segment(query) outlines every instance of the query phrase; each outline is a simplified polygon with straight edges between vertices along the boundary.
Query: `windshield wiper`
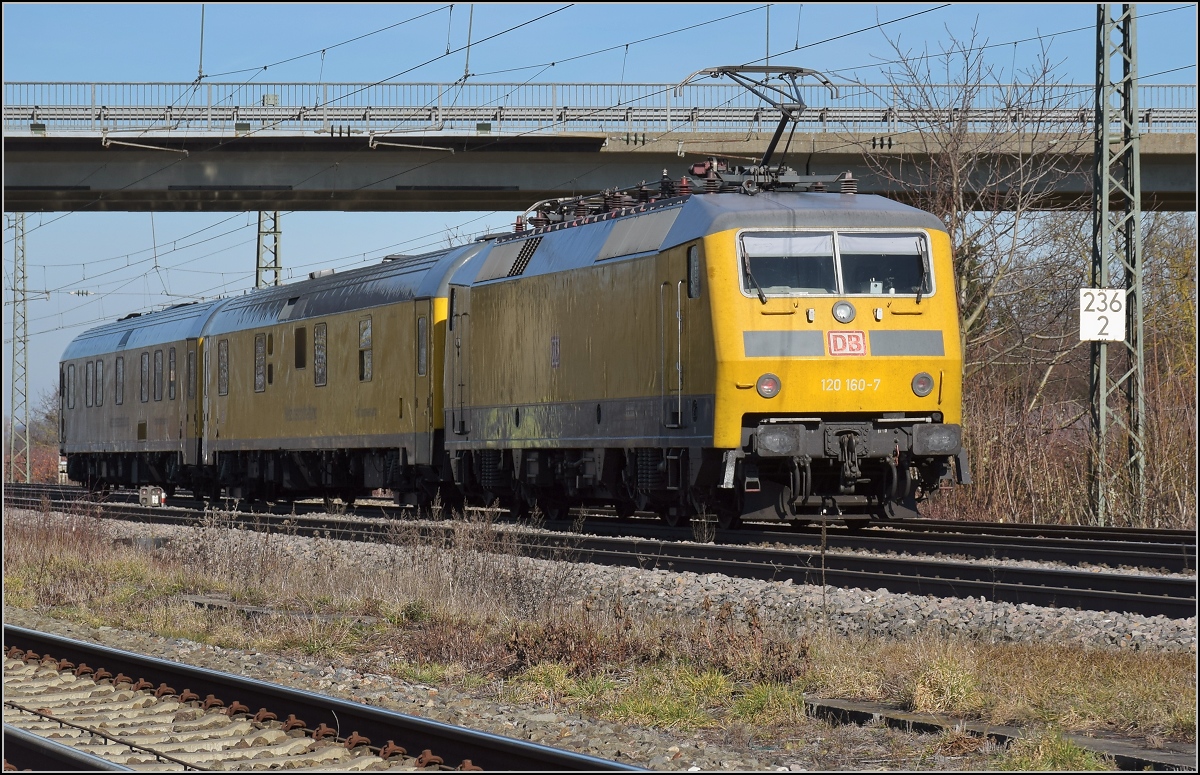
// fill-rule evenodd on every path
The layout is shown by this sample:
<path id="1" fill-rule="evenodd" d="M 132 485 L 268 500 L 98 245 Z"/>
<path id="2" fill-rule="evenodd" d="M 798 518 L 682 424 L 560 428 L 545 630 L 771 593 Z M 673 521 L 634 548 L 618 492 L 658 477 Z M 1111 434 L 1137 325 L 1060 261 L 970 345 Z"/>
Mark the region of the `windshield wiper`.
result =
<path id="1" fill-rule="evenodd" d="M 923 257 L 919 259 L 920 269 L 920 275 L 919 282 L 917 287 L 916 304 L 920 304 L 927 272 L 924 259 Z"/>
<path id="2" fill-rule="evenodd" d="M 747 277 L 754 286 L 757 292 L 758 297 L 762 305 L 767 304 L 767 298 L 762 288 L 754 276 L 751 269 L 749 257 L 747 255 L 744 259 L 745 272 Z"/>

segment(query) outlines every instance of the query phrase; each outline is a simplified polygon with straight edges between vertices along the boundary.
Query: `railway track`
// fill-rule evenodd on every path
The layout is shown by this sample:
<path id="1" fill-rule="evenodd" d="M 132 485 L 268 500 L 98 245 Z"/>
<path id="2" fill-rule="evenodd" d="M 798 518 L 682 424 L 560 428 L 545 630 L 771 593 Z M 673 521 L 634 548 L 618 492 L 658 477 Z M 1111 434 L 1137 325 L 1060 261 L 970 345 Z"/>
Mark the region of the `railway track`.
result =
<path id="1" fill-rule="evenodd" d="M 882 531 L 893 537 L 908 533 L 930 537 L 948 534 L 953 541 L 961 541 L 963 535 L 1009 537 L 1023 539 L 1069 539 L 1075 541 L 1093 541 L 1105 544 L 1154 544 L 1150 551 L 1157 552 L 1161 546 L 1180 547 L 1193 557 L 1196 553 L 1197 531 L 1160 528 L 1102 527 L 1083 525 L 1041 524 L 898 518 L 887 521 L 848 529 L 836 521 L 829 523 L 828 530 L 861 535 Z M 799 527 L 790 523 L 747 523 L 741 530 L 720 530 L 721 540 L 739 540 L 739 536 L 752 536 L 754 540 L 767 534 L 774 540 L 787 540 L 781 536 L 820 533 L 819 523 Z M 84 499 L 88 494 L 80 486 L 5 483 L 6 494 L 36 499 L 44 495 L 59 500 Z M 625 520 L 616 520 L 605 511 L 587 511 L 590 524 L 615 524 L 625 529 L 644 530 L 647 534 L 680 535 L 682 529 L 666 527 L 647 512 L 644 526 L 637 526 Z M 316 501 L 298 501 L 284 506 L 267 507 L 263 504 L 255 504 L 254 513 L 327 514 L 330 508 Z M 361 502 L 358 508 L 348 506 L 347 513 L 398 517 L 405 511 L 381 500 L 374 502 Z M 138 494 L 131 490 L 118 490 L 105 495 L 101 502 L 135 502 Z M 173 506 L 204 509 L 204 502 L 190 497 L 182 491 L 170 500 Z M 235 502 L 229 501 L 231 511 Z"/>
<path id="2" fill-rule="evenodd" d="M 49 769 L 313 769 L 321 771 L 399 769 L 405 770 L 642 771 L 629 765 L 262 682 L 6 625 L 4 629 L 4 743 L 6 767 Z"/>
<path id="3" fill-rule="evenodd" d="M 736 577 L 871 589 L 944 597 L 980 597 L 999 602 L 1185 618 L 1196 614 L 1196 578 L 1056 568 L 1015 566 L 998 560 L 1037 559 L 1064 562 L 1187 570 L 1195 568 L 1195 546 L 1176 543 L 1074 541 L 1062 538 L 1027 539 L 1010 536 L 974 536 L 971 540 L 942 533 L 933 538 L 901 528 L 826 535 L 822 551 L 819 534 L 770 534 L 793 539 L 786 548 L 685 542 L 656 538 L 552 533 L 516 529 L 510 547 L 524 554 L 622 566 L 723 574 Z M 261 530 L 374 542 L 391 540 L 393 520 L 369 520 L 323 515 L 232 514 L 228 523 Z M 108 503 L 94 506 L 117 518 L 181 525 L 197 525 L 204 512 Z M 450 527 L 434 522 L 419 527 L 429 537 L 444 540 Z M 42 501 L 10 494 L 5 495 L 12 505 L 36 509 Z M 901 554 L 877 556 L 846 551 L 865 549 Z M 738 532 L 738 541 L 752 541 L 752 534 Z M 634 526 L 622 522 L 623 534 Z"/>

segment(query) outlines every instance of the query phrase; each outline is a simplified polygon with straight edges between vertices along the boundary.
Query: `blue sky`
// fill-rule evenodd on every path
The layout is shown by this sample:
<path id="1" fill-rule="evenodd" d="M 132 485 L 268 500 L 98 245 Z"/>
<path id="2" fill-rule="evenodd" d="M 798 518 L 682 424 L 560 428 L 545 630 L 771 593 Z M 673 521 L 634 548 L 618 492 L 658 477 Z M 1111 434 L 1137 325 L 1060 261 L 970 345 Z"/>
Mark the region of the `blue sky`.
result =
<path id="1" fill-rule="evenodd" d="M 840 79 L 882 83 L 880 71 L 894 55 L 888 37 L 909 51 L 937 53 L 954 38 L 988 43 L 987 56 L 1002 78 L 1033 66 L 1044 47 L 1063 81 L 1090 85 L 1095 76 L 1095 4 L 652 4 L 280 4 L 206 4 L 203 8 L 203 71 L 210 82 L 377 82 L 397 76 L 398 82 L 449 82 L 461 77 L 468 63 L 462 45 L 472 39 L 469 69 L 475 82 L 676 83 L 702 67 L 755 62 L 771 52 L 771 63 L 812 67 Z M 57 360 L 72 337 L 96 324 L 179 300 L 162 294 L 232 295 L 254 285 L 257 214 L 41 213 L 26 215 L 28 288 L 63 288 L 49 297 L 29 294 L 29 393 L 31 405 L 57 380 Z M 5 4 L 3 8 L 3 73 L 5 82 L 192 82 L 201 69 L 201 4 Z M 510 225 L 516 213 L 295 213 L 282 217 L 281 261 L 300 276 L 314 268 L 357 265 L 390 252 L 411 252 Z M 1139 72 L 1145 83 L 1196 83 L 1196 4 L 1139 4 L 1138 9 Z M 11 368 L 13 232 L 6 216 L 4 238 L 4 374 Z M 120 268 L 125 256 L 148 250 L 162 254 L 159 272 L 140 267 L 112 272 L 102 285 L 94 279 L 99 269 Z M 215 237 L 193 249 L 169 251 L 171 244 L 199 231 L 194 240 Z M 10 412 L 11 390 L 7 377 L 3 385 L 5 416 Z M 72 295 L 69 290 L 94 290 L 91 296 Z M 520 29 L 483 40 L 527 21 Z"/>

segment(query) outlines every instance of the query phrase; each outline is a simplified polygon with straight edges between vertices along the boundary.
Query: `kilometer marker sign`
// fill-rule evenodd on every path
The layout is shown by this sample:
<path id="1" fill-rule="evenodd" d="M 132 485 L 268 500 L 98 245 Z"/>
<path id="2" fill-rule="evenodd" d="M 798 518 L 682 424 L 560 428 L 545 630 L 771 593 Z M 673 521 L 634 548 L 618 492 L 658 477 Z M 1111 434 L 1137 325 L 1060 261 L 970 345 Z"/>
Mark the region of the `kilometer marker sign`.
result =
<path id="1" fill-rule="evenodd" d="M 1126 337 L 1126 291 L 1122 289 L 1108 289 L 1086 288 L 1080 290 L 1080 341 L 1124 341 Z"/>

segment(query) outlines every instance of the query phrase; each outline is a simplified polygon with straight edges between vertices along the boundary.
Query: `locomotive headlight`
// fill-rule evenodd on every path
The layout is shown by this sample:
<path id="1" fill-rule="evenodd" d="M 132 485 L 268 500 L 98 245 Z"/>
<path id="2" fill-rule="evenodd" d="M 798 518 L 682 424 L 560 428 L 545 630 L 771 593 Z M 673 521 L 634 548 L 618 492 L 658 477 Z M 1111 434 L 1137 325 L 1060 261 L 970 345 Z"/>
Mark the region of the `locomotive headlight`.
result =
<path id="1" fill-rule="evenodd" d="M 778 394 L 781 388 L 781 383 L 778 377 L 770 372 L 761 376 L 758 380 L 756 385 L 757 391 L 763 398 L 773 398 Z"/>
<path id="2" fill-rule="evenodd" d="M 845 324 L 849 323 L 855 319 L 856 313 L 855 307 L 850 303 L 843 300 L 835 303 L 832 310 L 834 318 L 839 322 Z"/>
<path id="3" fill-rule="evenodd" d="M 922 372 L 914 376 L 911 385 L 913 392 L 920 397 L 924 397 L 930 394 L 934 386 L 934 381 L 930 374 Z"/>

